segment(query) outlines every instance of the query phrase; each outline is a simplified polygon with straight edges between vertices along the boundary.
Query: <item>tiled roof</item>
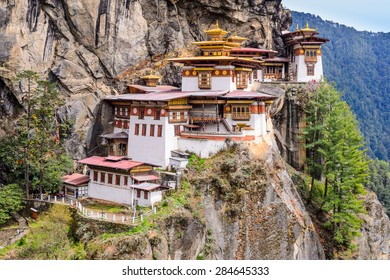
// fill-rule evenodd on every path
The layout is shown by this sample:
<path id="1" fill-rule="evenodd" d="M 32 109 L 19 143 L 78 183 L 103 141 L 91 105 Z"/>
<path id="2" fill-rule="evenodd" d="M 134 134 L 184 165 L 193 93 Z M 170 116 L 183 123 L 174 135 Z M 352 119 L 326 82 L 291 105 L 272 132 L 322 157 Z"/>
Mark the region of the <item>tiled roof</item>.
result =
<path id="1" fill-rule="evenodd" d="M 88 175 L 87 175 L 75 173 L 74 174 L 68 175 L 63 176 L 62 178 L 64 182 L 65 183 L 73 186 L 77 186 L 82 185 L 88 183 L 90 179 Z"/>
<path id="2" fill-rule="evenodd" d="M 130 185 L 131 188 L 133 188 L 137 189 L 150 191 L 156 189 L 163 186 L 159 185 L 161 184 L 147 183 L 140 183 L 142 184 L 138 184 Z"/>
<path id="3" fill-rule="evenodd" d="M 155 175 L 135 175 L 130 177 L 134 178 L 133 179 L 139 182 L 151 181 L 158 180 L 161 178 Z"/>
<path id="4" fill-rule="evenodd" d="M 119 169 L 128 171 L 137 166 L 143 165 L 145 163 L 125 159 L 117 161 L 111 161 L 104 157 L 94 156 L 79 161 L 77 162 L 91 166 L 106 167 L 106 168 Z"/>
<path id="5" fill-rule="evenodd" d="M 118 101 L 131 101 L 129 100 L 136 101 L 168 101 L 173 99 L 184 98 L 192 96 L 216 97 L 224 95 L 228 91 L 166 91 L 164 92 L 157 92 L 145 94 L 126 94 L 113 96 L 109 96 L 104 99 L 114 101 L 120 100 Z"/>

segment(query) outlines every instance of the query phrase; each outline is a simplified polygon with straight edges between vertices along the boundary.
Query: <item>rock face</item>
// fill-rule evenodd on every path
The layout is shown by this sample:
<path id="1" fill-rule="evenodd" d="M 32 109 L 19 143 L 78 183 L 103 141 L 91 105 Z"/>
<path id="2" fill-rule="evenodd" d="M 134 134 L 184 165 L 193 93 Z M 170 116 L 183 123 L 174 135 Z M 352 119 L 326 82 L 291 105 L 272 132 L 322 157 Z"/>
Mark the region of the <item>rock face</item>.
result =
<path id="1" fill-rule="evenodd" d="M 178 1 L 164 0 L 101 0 L 81 1 L 59 0 L 31 0 L 25 1 L 5 0 L 0 2 L 0 66 L 6 62 L 8 71 L 0 70 L 0 94 L 3 101 L 0 105 L 0 117 L 12 119 L 23 109 L 22 96 L 19 85 L 11 82 L 16 73 L 25 70 L 33 70 L 57 82 L 66 103 L 59 114 L 62 120 L 68 119 L 74 123 L 74 129 L 67 147 L 78 158 L 85 156 L 95 147 L 94 141 L 97 137 L 95 125 L 101 126 L 95 119 L 99 103 L 105 95 L 115 94 L 116 76 L 123 77 L 124 71 L 130 82 L 138 82 L 145 68 L 156 70 L 165 77 L 165 83 L 178 84 L 178 69 L 162 60 L 167 57 L 195 50 L 191 45 L 192 41 L 204 38 L 203 30 L 209 27 L 218 20 L 221 26 L 238 34 L 249 38 L 247 45 L 281 49 L 282 43 L 280 37 L 281 31 L 288 28 L 291 23 L 291 14 L 283 9 L 280 0 L 234 0 L 221 1 L 199 0 L 182 0 Z M 80 148 L 74 150 L 75 144 Z"/>
<path id="2" fill-rule="evenodd" d="M 355 240 L 358 246 L 358 253 L 355 257 L 362 260 L 390 260 L 390 222 L 389 218 L 386 214 L 383 207 L 378 200 L 374 192 L 368 192 L 364 197 L 364 205 L 367 211 L 366 215 L 362 215 L 364 222 L 360 231 L 362 235 Z"/>
<path id="3" fill-rule="evenodd" d="M 284 162 L 280 156 L 276 143 L 273 136 L 266 136 L 263 142 L 251 146 L 237 153 L 238 157 L 216 160 L 215 166 L 221 166 L 221 169 L 229 168 L 228 175 L 218 174 L 216 169 L 212 172 L 221 179 L 209 181 L 210 193 L 205 202 L 206 210 L 207 227 L 212 233 L 215 240 L 214 253 L 209 257 L 217 259 L 325 259 L 325 254 L 313 223 L 286 169 Z"/>

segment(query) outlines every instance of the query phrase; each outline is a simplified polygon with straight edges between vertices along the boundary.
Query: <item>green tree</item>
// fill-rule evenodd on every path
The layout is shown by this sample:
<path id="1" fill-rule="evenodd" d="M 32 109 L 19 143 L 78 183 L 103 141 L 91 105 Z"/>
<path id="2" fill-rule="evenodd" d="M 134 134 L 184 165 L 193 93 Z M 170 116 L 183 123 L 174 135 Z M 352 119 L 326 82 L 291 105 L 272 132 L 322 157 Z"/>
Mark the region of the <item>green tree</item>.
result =
<path id="1" fill-rule="evenodd" d="M 313 179 L 309 199 L 310 201 L 313 191 L 314 177 L 324 181 L 324 192 L 322 209 L 328 212 L 328 219 L 326 223 L 331 229 L 333 233 L 334 245 L 352 247 L 351 241 L 358 234 L 362 221 L 357 214 L 365 212 L 360 195 L 364 193 L 364 185 L 367 181 L 368 175 L 368 162 L 365 151 L 361 148 L 365 145 L 363 139 L 357 127 L 357 120 L 350 110 L 346 102 L 341 102 L 341 94 L 331 85 L 323 83 L 315 93 L 310 94 L 307 109 L 307 126 L 303 133 L 308 151 L 307 168 Z"/>
<path id="2" fill-rule="evenodd" d="M 0 188 L 0 225 L 8 221 L 11 216 L 9 215 L 13 212 L 18 211 L 23 208 L 23 192 L 21 188 L 16 184 L 12 184 L 1 187 Z"/>
<path id="3" fill-rule="evenodd" d="M 60 130 L 64 131 L 58 123 L 56 113 L 57 109 L 62 103 L 59 93 L 56 89 L 55 84 L 45 80 L 41 80 L 35 72 L 31 71 L 25 71 L 17 76 L 22 89 L 25 94 L 24 98 L 25 114 L 20 117 L 15 128 L 8 130 L 8 136 L 0 141 L 0 162 L 6 166 L 7 175 L 9 182 L 16 182 L 22 184 L 21 171 L 24 170 L 24 183 L 27 197 L 32 190 L 39 190 L 40 195 L 44 191 L 57 191 L 61 183 L 62 176 L 73 169 L 73 164 L 71 158 L 67 155 L 61 145 L 60 136 Z"/>

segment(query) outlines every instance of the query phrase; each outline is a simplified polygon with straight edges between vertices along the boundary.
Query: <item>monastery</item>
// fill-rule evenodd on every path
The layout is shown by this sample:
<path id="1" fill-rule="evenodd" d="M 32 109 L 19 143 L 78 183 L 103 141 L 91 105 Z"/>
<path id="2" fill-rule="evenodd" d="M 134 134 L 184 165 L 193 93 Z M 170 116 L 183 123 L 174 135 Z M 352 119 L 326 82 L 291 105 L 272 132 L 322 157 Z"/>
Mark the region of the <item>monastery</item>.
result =
<path id="1" fill-rule="evenodd" d="M 204 31 L 210 38 L 206 41 L 192 43 L 199 48 L 199 55 L 169 59 L 173 63 L 180 63 L 182 67 L 182 89 L 164 85 L 158 85 L 159 76 L 151 74 L 141 77 L 146 85 L 128 85 L 128 93 L 108 97 L 104 99 L 112 105 L 114 115 L 113 132 L 101 136 L 108 147 L 108 158 L 94 157 L 79 161 L 91 168 L 88 196 L 129 204 L 138 203 L 149 205 L 161 199 L 162 186 L 153 171 L 153 166 L 168 169 L 186 167 L 188 153 L 194 153 L 202 157 L 210 157 L 226 146 L 226 141 L 255 141 L 269 132 L 269 106 L 276 97 L 268 94 L 252 90 L 255 83 L 279 82 L 320 82 L 323 77 L 321 45 L 329 40 L 319 37 L 317 31 L 307 26 L 292 32 L 285 31 L 282 36 L 285 44 L 285 49 L 282 54 L 272 50 L 242 47 L 245 38 L 234 35 L 228 36 L 228 32 L 220 28 L 217 21 L 215 28 Z M 121 188 L 114 196 L 112 193 L 112 187 Z"/>

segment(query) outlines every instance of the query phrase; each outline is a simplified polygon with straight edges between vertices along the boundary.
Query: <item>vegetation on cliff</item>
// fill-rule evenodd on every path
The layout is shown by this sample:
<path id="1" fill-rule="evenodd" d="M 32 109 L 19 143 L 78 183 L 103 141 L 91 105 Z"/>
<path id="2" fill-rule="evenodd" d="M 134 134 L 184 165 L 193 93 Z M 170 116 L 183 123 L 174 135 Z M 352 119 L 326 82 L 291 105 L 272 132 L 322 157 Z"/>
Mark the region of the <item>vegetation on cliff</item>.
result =
<path id="1" fill-rule="evenodd" d="M 308 202 L 310 203 L 314 194 L 322 196 L 320 209 L 326 211 L 327 217 L 325 225 L 330 228 L 334 244 L 339 251 L 344 245 L 348 248 L 353 248 L 353 238 L 359 234 L 359 230 L 363 222 L 359 215 L 365 211 L 361 195 L 365 193 L 364 186 L 368 179 L 368 160 L 365 152 L 362 148 L 364 144 L 363 138 L 358 129 L 357 121 L 345 101 L 341 101 L 341 95 L 332 85 L 324 83 L 314 92 L 309 93 L 309 101 L 306 107 L 307 125 L 303 132 L 303 136 L 306 142 L 308 171 L 312 177 Z M 322 180 L 324 182 L 322 191 L 314 191 L 315 186 L 314 179 Z"/>
<path id="2" fill-rule="evenodd" d="M 24 186 L 26 195 L 30 194 L 30 192 L 57 192 L 60 186 L 62 176 L 73 168 L 72 159 L 67 155 L 62 147 L 62 143 L 60 138 L 61 132 L 67 131 L 65 125 L 57 123 L 56 111 L 62 104 L 60 97 L 55 84 L 40 78 L 38 74 L 32 71 L 23 71 L 17 77 L 15 81 L 24 89 L 25 94 L 23 100 L 25 112 L 16 122 L 16 126 L 10 123 L 6 123 L 3 127 L 8 134 L 2 138 L 0 144 L 0 162 L 3 167 L 2 171 L 7 183 L 15 183 L 20 186 Z"/>

